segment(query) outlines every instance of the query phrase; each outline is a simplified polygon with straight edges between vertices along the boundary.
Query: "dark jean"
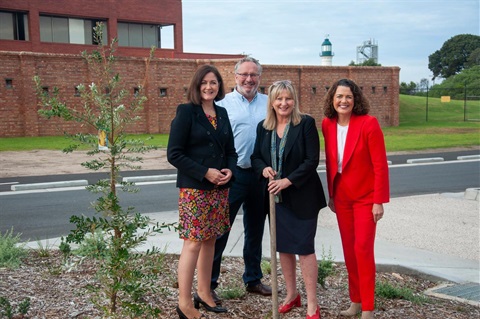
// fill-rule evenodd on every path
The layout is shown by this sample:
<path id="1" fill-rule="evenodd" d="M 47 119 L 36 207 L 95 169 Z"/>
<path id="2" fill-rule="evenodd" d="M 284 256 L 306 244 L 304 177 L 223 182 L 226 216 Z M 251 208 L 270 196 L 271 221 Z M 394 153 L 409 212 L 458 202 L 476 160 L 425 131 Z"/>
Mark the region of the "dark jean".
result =
<path id="1" fill-rule="evenodd" d="M 243 255 L 245 267 L 244 273 L 242 277 L 245 285 L 251 286 L 259 284 L 263 275 L 260 267 L 262 255 L 262 243 L 265 221 L 268 211 L 264 209 L 264 205 L 260 201 L 261 190 L 259 181 L 254 177 L 253 169 L 242 169 L 238 167 L 234 173 L 235 180 L 229 191 L 229 207 L 230 224 L 232 225 L 241 206 L 243 205 L 244 241 Z M 229 231 L 216 239 L 211 282 L 211 290 L 215 289 L 218 285 L 218 279 L 220 275 L 221 262 L 222 256 L 226 246 L 230 232 Z"/>

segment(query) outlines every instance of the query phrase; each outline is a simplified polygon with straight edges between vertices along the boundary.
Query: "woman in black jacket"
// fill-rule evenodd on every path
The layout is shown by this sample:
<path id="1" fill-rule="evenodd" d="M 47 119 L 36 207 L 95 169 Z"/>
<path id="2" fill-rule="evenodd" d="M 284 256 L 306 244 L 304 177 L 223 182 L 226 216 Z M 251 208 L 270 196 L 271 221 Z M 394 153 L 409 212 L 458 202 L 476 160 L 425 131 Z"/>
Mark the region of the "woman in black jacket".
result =
<path id="1" fill-rule="evenodd" d="M 198 68 L 187 91 L 187 96 L 190 103 L 179 105 L 175 117 L 172 121 L 167 151 L 168 161 L 177 168 L 177 187 L 179 187 L 179 235 L 184 241 L 178 265 L 179 303 L 176 309 L 180 319 L 199 318 L 203 317 L 197 309 L 202 305 L 210 312 L 227 312 L 225 308 L 216 305 L 210 294 L 210 285 L 215 244 L 216 237 L 221 235 L 230 229 L 229 217 L 228 193 L 237 159 L 232 131 L 226 110 L 222 107 L 216 105 L 215 101 L 223 99 L 225 93 L 223 79 L 215 66 L 205 65 Z M 192 284 L 196 266 L 198 286 L 192 303 Z"/>
<path id="2" fill-rule="evenodd" d="M 319 161 L 320 146 L 318 132 L 315 121 L 311 116 L 299 112 L 298 100 L 296 92 L 290 81 L 279 81 L 272 84 L 268 92 L 267 115 L 265 120 L 259 123 L 257 133 L 254 151 L 251 157 L 254 170 L 258 177 L 264 181 L 265 185 L 264 204 L 268 199 L 268 192 L 275 195 L 276 206 L 277 249 L 279 253 L 282 270 L 285 280 L 287 295 L 284 303 L 279 308 L 280 313 L 288 313 L 292 308 L 301 306 L 301 299 L 296 287 L 296 253 L 298 256 L 307 294 L 307 319 L 320 318 L 320 314 L 316 294 L 316 287 L 318 271 L 314 244 L 319 210 L 326 206 L 326 202 L 321 181 L 316 171 Z"/>

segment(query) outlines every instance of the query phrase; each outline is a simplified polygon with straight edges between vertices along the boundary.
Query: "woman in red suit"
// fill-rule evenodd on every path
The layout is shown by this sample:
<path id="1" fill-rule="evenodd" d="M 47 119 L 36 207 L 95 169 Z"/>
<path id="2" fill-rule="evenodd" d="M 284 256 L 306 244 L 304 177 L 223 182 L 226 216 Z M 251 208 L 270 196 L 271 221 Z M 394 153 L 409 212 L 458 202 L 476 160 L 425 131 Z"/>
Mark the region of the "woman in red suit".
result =
<path id="1" fill-rule="evenodd" d="M 322 123 L 322 131 L 325 141 L 326 164 L 329 199 L 329 207 L 336 215 L 341 236 L 345 262 L 348 271 L 349 291 L 351 302 L 349 309 L 339 312 L 343 316 L 354 316 L 362 310 L 362 319 L 374 318 L 373 312 L 374 308 L 375 273 L 374 244 L 376 224 L 382 217 L 384 213 L 383 203 L 389 202 L 389 186 L 388 167 L 384 139 L 379 123 L 375 117 L 368 115 L 370 104 L 356 83 L 348 79 L 341 79 L 333 84 L 327 93 L 324 108 L 325 117 Z"/>

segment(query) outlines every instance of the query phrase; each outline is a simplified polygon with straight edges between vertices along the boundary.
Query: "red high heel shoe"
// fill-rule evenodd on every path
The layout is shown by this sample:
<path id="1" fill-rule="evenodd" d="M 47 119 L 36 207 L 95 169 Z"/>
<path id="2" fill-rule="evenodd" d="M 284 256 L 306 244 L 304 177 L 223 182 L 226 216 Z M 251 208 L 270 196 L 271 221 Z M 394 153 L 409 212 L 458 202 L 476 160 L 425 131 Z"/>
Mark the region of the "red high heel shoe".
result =
<path id="1" fill-rule="evenodd" d="M 278 310 L 280 314 L 281 313 L 286 313 L 290 311 L 295 307 L 301 307 L 301 299 L 299 294 L 297 294 L 297 295 L 293 300 L 286 304 L 281 305 Z"/>
<path id="2" fill-rule="evenodd" d="M 307 313 L 306 319 L 319 319 L 321 318 L 320 313 L 320 308 L 321 307 L 317 306 L 317 309 L 315 314 L 311 316 L 310 317 Z"/>

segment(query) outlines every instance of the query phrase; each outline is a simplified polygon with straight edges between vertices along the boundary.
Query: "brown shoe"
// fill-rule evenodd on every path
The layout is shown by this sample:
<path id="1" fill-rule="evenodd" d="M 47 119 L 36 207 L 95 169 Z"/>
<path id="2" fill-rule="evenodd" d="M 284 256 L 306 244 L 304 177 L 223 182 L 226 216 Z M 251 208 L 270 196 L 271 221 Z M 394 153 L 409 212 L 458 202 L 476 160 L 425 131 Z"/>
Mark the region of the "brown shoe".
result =
<path id="1" fill-rule="evenodd" d="M 215 291 L 216 290 L 211 290 L 211 295 L 216 305 L 221 305 L 222 303 L 222 301 Z"/>
<path id="2" fill-rule="evenodd" d="M 259 294 L 265 296 L 271 296 L 272 294 L 272 290 L 270 286 L 265 285 L 261 283 L 259 283 L 259 284 L 251 286 L 249 285 L 248 284 L 246 288 L 247 292 Z"/>

